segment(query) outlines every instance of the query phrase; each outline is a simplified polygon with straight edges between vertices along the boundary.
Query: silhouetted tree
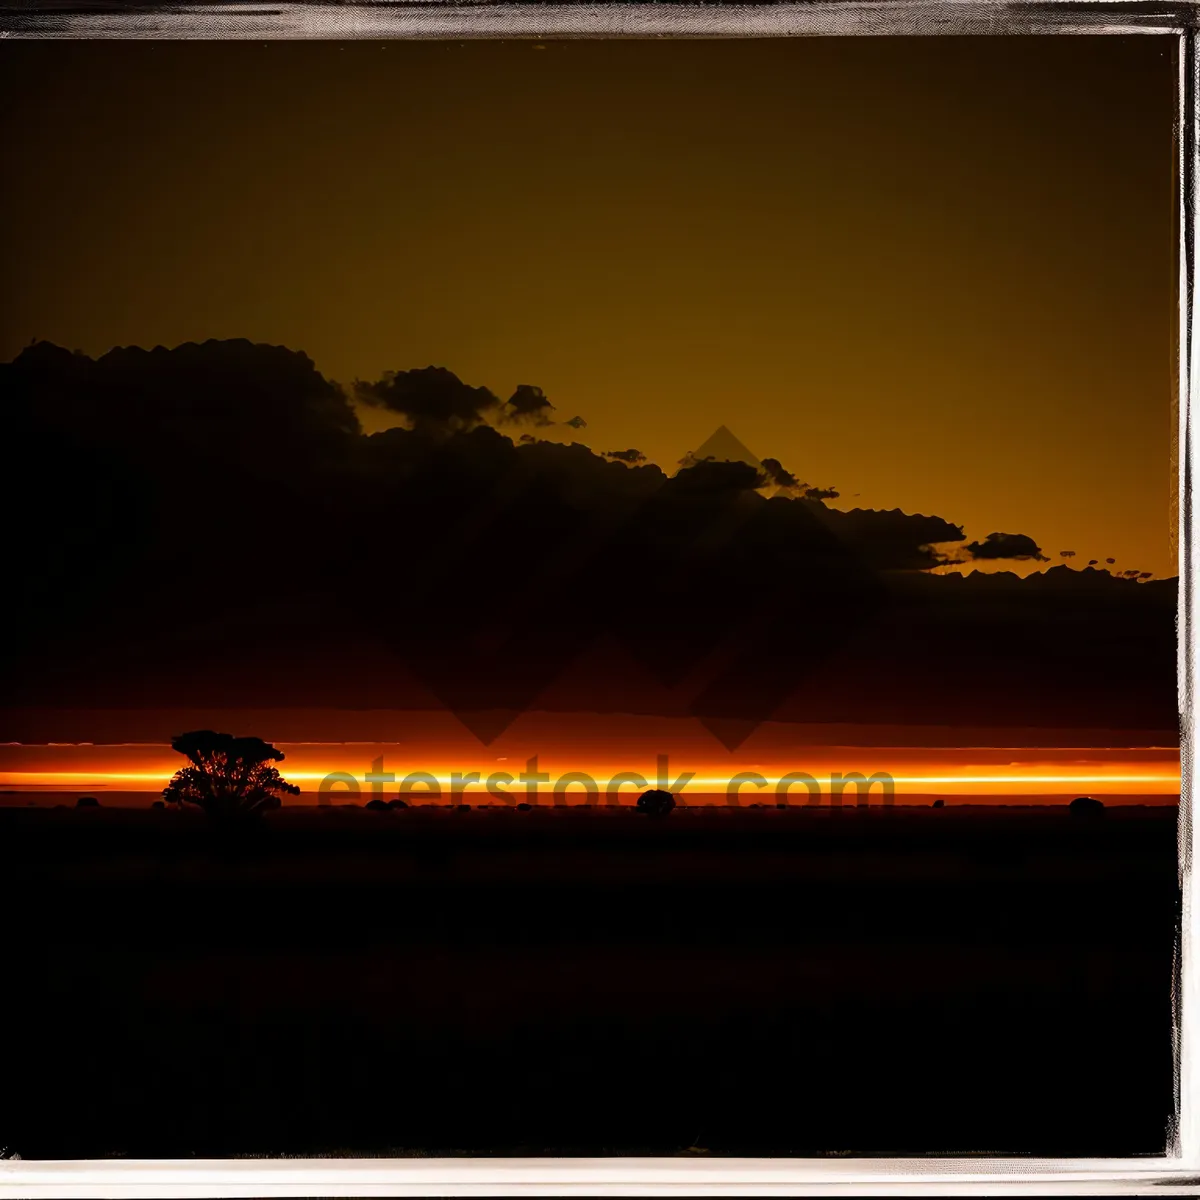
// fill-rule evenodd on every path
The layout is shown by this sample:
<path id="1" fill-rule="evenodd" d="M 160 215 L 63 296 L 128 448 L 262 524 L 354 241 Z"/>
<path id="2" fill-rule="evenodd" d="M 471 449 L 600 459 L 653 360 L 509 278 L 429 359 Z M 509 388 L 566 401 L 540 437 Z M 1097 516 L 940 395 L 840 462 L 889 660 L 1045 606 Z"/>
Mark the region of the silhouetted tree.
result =
<path id="1" fill-rule="evenodd" d="M 677 806 L 673 796 L 669 791 L 661 789 L 652 789 L 640 794 L 637 803 L 637 811 L 656 817 L 666 817 Z"/>
<path id="2" fill-rule="evenodd" d="M 1069 809 L 1072 816 L 1093 817 L 1101 814 L 1105 807 L 1102 801 L 1091 797 L 1079 797 L 1071 801 Z"/>
<path id="3" fill-rule="evenodd" d="M 283 780 L 273 763 L 284 760 L 284 754 L 275 747 L 255 737 L 240 737 L 208 730 L 184 733 L 172 741 L 172 748 L 187 758 L 191 764 L 177 772 L 163 792 L 163 799 L 170 804 L 195 804 L 216 820 L 223 821 L 256 816 L 269 809 L 279 807 L 282 795 L 299 795 L 300 788 Z"/>
<path id="4" fill-rule="evenodd" d="M 388 803 L 380 798 L 372 798 L 364 807 L 370 811 L 389 811 Z"/>
<path id="5" fill-rule="evenodd" d="M 90 796 L 82 796 L 77 799 L 76 808 L 95 807 L 100 807 L 100 803 L 96 797 Z"/>

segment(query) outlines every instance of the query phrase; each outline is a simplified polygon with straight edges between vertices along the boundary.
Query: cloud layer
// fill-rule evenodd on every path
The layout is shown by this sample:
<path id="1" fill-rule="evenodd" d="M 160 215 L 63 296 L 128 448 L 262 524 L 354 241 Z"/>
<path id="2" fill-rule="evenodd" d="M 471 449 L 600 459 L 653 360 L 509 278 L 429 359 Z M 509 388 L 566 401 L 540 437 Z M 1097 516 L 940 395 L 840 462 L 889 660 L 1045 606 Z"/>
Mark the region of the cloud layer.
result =
<path id="1" fill-rule="evenodd" d="M 1127 689 L 1142 704 L 1173 703 L 1173 588 L 1060 567 L 1032 578 L 927 575 L 946 561 L 1041 557 L 1027 535 L 997 534 L 966 545 L 962 528 L 941 516 L 829 507 L 832 489 L 811 489 L 779 463 L 701 459 L 669 475 L 632 448 L 603 453 L 541 437 L 551 426 L 567 427 L 540 388 L 521 384 L 506 401 L 438 366 L 389 373 L 346 391 L 323 377 L 303 353 L 235 341 L 113 351 L 96 360 L 40 343 L 0 367 L 0 429 L 10 456 L 0 486 L 12 572 L 6 589 L 19 633 L 5 649 L 10 702 L 183 704 L 208 688 L 244 704 L 345 703 L 384 707 L 418 702 L 412 689 L 460 714 L 486 741 L 555 685 L 583 706 L 608 693 L 634 709 L 650 696 L 574 671 L 597 647 L 614 646 L 671 702 L 734 739 L 840 667 L 871 676 L 857 702 L 865 710 L 902 679 L 911 691 L 888 702 L 895 719 L 958 719 L 938 708 L 951 691 L 948 663 L 969 662 L 976 689 L 954 706 L 990 719 L 1029 710 L 1028 685 L 1045 700 L 1065 678 L 1116 712 Z M 365 437 L 350 397 L 395 413 L 398 427 Z M 342 675 L 371 646 L 391 668 Z"/>

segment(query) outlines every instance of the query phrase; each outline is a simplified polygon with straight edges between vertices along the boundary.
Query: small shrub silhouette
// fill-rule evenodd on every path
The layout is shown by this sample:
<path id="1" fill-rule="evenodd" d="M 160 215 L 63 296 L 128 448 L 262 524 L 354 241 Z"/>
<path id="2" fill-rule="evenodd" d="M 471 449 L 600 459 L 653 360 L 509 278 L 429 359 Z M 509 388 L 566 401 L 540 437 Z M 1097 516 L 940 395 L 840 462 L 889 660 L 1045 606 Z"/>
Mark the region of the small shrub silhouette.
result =
<path id="1" fill-rule="evenodd" d="M 533 808 L 531 804 L 527 802 L 519 802 L 516 807 L 520 811 L 529 811 Z"/>
<path id="2" fill-rule="evenodd" d="M 398 799 L 394 799 L 386 803 L 389 810 L 407 809 L 409 806 L 404 800 Z"/>
<path id="3" fill-rule="evenodd" d="M 641 794 L 638 799 L 636 807 L 638 811 L 654 817 L 667 817 L 676 806 L 675 800 L 671 792 L 661 789 L 651 789 Z"/>
<path id="4" fill-rule="evenodd" d="M 937 799 L 932 802 L 932 808 L 945 808 L 945 803 L 943 799 Z"/>
<path id="5" fill-rule="evenodd" d="M 161 799 L 157 799 L 152 802 L 151 808 L 155 810 L 165 810 L 165 802 Z"/>
<path id="6" fill-rule="evenodd" d="M 372 798 L 364 807 L 369 811 L 389 811 L 388 803 L 379 798 Z"/>
<path id="7" fill-rule="evenodd" d="M 1102 801 L 1091 797 L 1078 797 L 1069 804 L 1069 810 L 1072 816 L 1079 817 L 1096 817 L 1102 814 L 1105 807 Z"/>
<path id="8" fill-rule="evenodd" d="M 76 804 L 76 808 L 96 808 L 101 807 L 99 800 L 93 796 L 82 796 L 77 799 Z"/>

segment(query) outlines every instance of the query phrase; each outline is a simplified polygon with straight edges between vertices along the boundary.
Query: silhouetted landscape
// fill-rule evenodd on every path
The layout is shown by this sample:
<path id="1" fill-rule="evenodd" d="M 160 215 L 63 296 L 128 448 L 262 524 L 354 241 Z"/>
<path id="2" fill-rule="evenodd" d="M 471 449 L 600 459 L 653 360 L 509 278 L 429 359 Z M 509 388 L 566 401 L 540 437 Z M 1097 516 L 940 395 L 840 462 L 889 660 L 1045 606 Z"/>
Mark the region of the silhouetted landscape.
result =
<path id="1" fill-rule="evenodd" d="M 266 844 L 233 859 L 208 847 L 200 813 L 0 809 L 0 847 L 9 950 L 22 975 L 4 1002 L 16 1037 L 6 1058 L 5 1137 L 24 1156 L 332 1153 L 597 1154 L 776 1154 L 965 1152 L 1118 1155 L 1161 1153 L 1173 1104 L 1170 996 L 1175 908 L 1175 808 L 1110 808 L 1094 823 L 1058 809 L 683 810 L 658 823 L 624 808 L 455 811 L 441 808 L 382 814 L 311 808 L 268 813 Z"/>

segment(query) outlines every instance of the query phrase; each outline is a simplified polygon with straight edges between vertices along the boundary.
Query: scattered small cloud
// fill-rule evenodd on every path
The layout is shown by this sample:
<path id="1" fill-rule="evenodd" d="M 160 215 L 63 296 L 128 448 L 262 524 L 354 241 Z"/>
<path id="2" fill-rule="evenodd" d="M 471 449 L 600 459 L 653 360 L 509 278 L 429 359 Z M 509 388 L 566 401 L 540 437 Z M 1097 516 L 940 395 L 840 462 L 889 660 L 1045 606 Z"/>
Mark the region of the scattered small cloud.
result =
<path id="1" fill-rule="evenodd" d="M 520 383 L 502 408 L 499 418 L 501 422 L 528 423 L 543 427 L 554 424 L 551 415 L 554 411 L 554 405 L 549 401 L 541 387 Z"/>
<path id="2" fill-rule="evenodd" d="M 965 548 L 967 555 L 974 560 L 1031 560 L 1043 562 L 1049 561 L 1049 557 L 1043 554 L 1040 548 L 1029 535 L 992 532 L 982 541 L 971 542 Z"/>
<path id="3" fill-rule="evenodd" d="M 780 488 L 791 489 L 804 486 L 800 483 L 795 475 L 782 466 L 779 460 L 769 456 L 761 461 L 762 468 L 771 482 Z"/>

